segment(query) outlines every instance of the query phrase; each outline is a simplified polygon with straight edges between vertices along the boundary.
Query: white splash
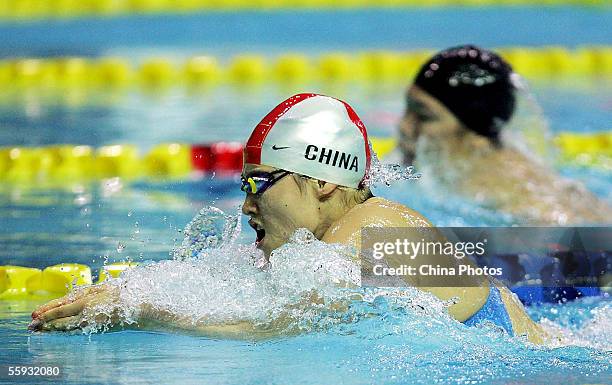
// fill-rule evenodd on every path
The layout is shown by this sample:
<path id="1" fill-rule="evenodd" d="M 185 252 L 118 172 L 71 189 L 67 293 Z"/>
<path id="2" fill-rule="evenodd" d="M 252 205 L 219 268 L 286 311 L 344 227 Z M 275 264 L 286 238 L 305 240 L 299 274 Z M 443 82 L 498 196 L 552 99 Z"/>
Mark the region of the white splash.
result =
<path id="1" fill-rule="evenodd" d="M 138 322 L 138 309 L 144 305 L 199 325 L 248 321 L 256 325 L 267 325 L 283 317 L 287 319 L 286 327 L 294 330 L 316 330 L 347 322 L 347 318 L 355 320 L 374 310 L 368 304 L 378 306 L 382 298 L 395 306 L 422 312 L 426 309 L 431 309 L 429 316 L 448 317 L 443 303 L 431 296 L 413 288 L 361 288 L 360 262 L 353 257 L 355 251 L 345 246 L 320 241 L 306 229 L 297 230 L 288 243 L 273 252 L 267 263 L 263 254 L 252 245 L 240 245 L 235 242 L 240 229 L 239 215 L 227 215 L 217 208 L 208 207 L 203 209 L 185 229 L 185 240 L 173 253 L 174 259 L 139 266 L 124 272 L 121 277 L 108 281 L 119 290 L 119 303 L 95 307 L 85 315 L 90 326 L 86 331 L 91 332 L 108 330 L 111 314 L 119 315 L 124 325 Z"/>
<path id="2" fill-rule="evenodd" d="M 574 346 L 589 347 L 607 351 L 612 351 L 612 340 L 610 336 L 612 336 L 612 305 L 608 302 L 591 310 L 589 319 L 579 328 L 572 328 L 563 326 L 548 319 L 544 319 L 539 323 L 549 335 L 556 336 L 549 341 L 549 346 L 554 348 L 568 346 Z"/>
<path id="3" fill-rule="evenodd" d="M 226 214 L 221 210 L 212 206 L 208 206 L 201 209 L 198 213 L 185 227 L 183 231 L 184 238 L 180 246 L 175 249 L 170 253 L 173 259 L 183 260 L 189 258 L 197 256 L 197 254 L 206 249 L 222 247 L 234 243 L 241 232 L 240 211 L 232 215 Z"/>
<path id="4" fill-rule="evenodd" d="M 370 187 L 381 185 L 390 186 L 392 182 L 404 180 L 417 180 L 421 178 L 422 174 L 420 173 L 415 173 L 414 166 L 403 166 L 396 164 L 383 163 L 379 160 L 370 143 L 371 162 L 369 171 L 365 179 L 365 184 Z"/>

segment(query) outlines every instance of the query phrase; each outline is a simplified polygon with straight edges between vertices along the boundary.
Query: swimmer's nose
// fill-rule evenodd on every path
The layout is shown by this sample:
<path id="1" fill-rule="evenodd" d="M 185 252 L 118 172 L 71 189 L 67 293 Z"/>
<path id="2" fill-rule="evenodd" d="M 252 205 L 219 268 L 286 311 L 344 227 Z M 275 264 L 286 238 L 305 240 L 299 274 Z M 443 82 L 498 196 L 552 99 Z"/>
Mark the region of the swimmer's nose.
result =
<path id="1" fill-rule="evenodd" d="M 246 215 L 256 214 L 257 212 L 257 206 L 253 194 L 247 194 L 243 203 L 242 208 L 242 213 Z"/>

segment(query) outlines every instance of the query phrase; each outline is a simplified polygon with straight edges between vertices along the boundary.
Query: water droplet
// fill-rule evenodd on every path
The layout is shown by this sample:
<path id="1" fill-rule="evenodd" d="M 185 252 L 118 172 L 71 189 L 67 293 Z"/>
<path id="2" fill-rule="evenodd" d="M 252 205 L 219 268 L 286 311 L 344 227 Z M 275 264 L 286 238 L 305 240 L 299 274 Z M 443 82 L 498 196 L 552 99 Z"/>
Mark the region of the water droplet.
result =
<path id="1" fill-rule="evenodd" d="M 79 194 L 75 197 L 74 202 L 75 204 L 79 206 L 82 206 L 87 204 L 91 202 L 91 196 L 87 194 Z"/>
<path id="2" fill-rule="evenodd" d="M 121 242 L 118 242 L 117 247 L 116 249 L 118 253 L 122 253 L 126 246 L 126 245 Z"/>
<path id="3" fill-rule="evenodd" d="M 414 166 L 408 166 L 406 167 L 395 164 L 383 164 L 377 157 L 375 153 L 371 150 L 372 157 L 370 169 L 365 182 L 367 186 L 383 185 L 390 186 L 392 182 L 403 180 L 417 180 L 423 175 L 420 173 L 414 173 Z"/>

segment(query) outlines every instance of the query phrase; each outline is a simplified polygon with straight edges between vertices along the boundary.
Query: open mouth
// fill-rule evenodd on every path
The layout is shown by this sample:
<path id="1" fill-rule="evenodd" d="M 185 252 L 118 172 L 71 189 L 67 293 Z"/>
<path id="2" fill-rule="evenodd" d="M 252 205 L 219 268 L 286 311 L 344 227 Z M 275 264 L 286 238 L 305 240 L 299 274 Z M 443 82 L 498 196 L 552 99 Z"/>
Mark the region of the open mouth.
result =
<path id="1" fill-rule="evenodd" d="M 249 220 L 249 224 L 256 232 L 256 240 L 255 244 L 258 245 L 262 242 L 265 236 L 265 229 L 260 225 L 256 223 L 252 220 Z"/>
<path id="2" fill-rule="evenodd" d="M 263 240 L 265 236 L 265 230 L 263 229 L 259 230 L 256 230 L 257 235 L 256 244 L 260 244 Z"/>

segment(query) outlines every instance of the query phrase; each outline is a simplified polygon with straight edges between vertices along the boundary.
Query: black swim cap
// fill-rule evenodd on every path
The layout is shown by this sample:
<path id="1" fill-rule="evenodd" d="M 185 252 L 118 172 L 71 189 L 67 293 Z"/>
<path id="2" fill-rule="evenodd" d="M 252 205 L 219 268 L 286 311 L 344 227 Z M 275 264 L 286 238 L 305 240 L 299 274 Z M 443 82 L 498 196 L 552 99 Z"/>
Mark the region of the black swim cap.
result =
<path id="1" fill-rule="evenodd" d="M 422 66 L 413 83 L 418 86 L 441 102 L 468 128 L 479 134 L 489 138 L 497 140 L 502 127 L 512 116 L 515 106 L 514 88 L 510 76 L 513 72 L 511 66 L 495 53 L 472 45 L 465 45 L 447 49 L 438 53 Z"/>

